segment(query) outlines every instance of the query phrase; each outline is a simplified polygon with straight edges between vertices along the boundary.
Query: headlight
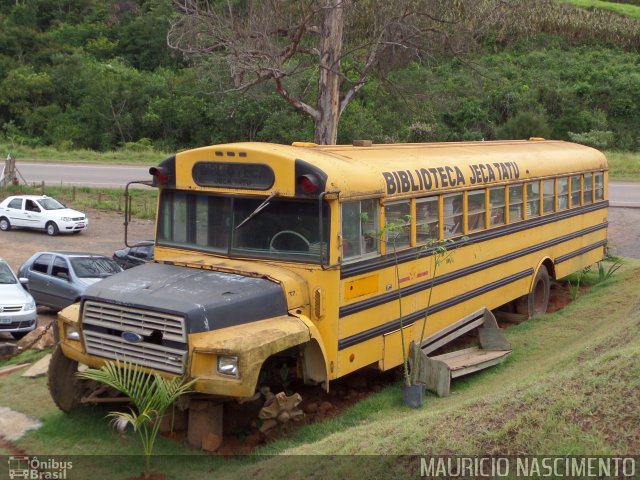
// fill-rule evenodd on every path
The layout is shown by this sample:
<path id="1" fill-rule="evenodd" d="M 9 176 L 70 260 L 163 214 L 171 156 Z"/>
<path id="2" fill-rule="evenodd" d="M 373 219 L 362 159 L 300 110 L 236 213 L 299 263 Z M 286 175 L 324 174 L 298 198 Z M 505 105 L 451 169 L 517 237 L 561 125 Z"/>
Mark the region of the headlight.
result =
<path id="1" fill-rule="evenodd" d="M 238 357 L 234 356 L 219 356 L 217 363 L 217 369 L 220 374 L 238 377 L 238 368 L 237 364 L 238 362 Z"/>
<path id="2" fill-rule="evenodd" d="M 66 324 L 65 329 L 65 334 L 67 339 L 74 340 L 80 340 L 80 336 L 79 332 L 76 328 Z"/>
<path id="3" fill-rule="evenodd" d="M 29 311 L 37 309 L 36 308 L 36 304 L 34 300 L 32 298 L 25 306 L 25 311 Z"/>
<path id="4" fill-rule="evenodd" d="M 61 219 L 59 220 L 66 222 L 70 222 L 72 220 L 71 217 L 61 217 Z"/>

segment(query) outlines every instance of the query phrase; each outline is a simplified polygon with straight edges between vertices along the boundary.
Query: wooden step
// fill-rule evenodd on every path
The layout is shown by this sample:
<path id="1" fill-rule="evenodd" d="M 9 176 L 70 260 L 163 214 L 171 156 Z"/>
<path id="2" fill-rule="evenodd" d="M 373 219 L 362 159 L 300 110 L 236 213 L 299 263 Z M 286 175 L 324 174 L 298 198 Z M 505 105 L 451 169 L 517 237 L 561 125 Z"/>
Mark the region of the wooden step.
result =
<path id="1" fill-rule="evenodd" d="M 478 347 L 469 348 L 432 357 L 427 357 L 426 364 L 426 379 L 425 377 L 426 388 L 437 393 L 440 396 L 448 396 L 450 392 L 451 379 L 460 377 L 501 363 L 511 352 L 511 350 L 485 350 Z"/>

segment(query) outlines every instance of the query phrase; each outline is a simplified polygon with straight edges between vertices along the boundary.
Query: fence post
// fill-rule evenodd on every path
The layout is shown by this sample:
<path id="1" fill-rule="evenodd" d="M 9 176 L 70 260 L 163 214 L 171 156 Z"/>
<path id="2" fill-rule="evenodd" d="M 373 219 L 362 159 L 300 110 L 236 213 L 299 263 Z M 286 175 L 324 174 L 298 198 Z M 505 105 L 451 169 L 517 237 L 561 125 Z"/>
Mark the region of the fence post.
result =
<path id="1" fill-rule="evenodd" d="M 45 193 L 45 182 L 43 179 L 41 182 L 41 195 L 44 195 Z"/>

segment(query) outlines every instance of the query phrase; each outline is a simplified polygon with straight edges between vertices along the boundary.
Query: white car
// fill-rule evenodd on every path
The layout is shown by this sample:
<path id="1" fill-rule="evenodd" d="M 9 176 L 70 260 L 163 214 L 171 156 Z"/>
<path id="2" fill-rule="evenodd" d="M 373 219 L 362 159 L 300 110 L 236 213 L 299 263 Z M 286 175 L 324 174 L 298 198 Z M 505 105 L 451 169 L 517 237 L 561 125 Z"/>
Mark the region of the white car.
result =
<path id="1" fill-rule="evenodd" d="M 0 231 L 7 231 L 14 227 L 21 227 L 43 229 L 51 236 L 61 233 L 78 233 L 88 227 L 88 219 L 84 213 L 66 207 L 56 200 L 48 196 L 26 195 L 10 196 L 0 203 Z"/>
<path id="2" fill-rule="evenodd" d="M 21 338 L 36 327 L 37 314 L 35 301 L 31 294 L 28 292 L 23 284 L 27 283 L 27 279 L 22 279 L 18 280 L 8 264 L 0 257 L 0 332 L 11 333 L 14 338 L 19 339 Z"/>

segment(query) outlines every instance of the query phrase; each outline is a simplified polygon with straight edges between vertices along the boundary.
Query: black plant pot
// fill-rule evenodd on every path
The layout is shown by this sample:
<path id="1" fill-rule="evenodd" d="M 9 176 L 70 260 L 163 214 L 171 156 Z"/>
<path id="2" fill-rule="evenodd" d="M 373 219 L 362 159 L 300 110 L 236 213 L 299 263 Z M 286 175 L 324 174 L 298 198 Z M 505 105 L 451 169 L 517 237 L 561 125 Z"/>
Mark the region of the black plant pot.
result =
<path id="1" fill-rule="evenodd" d="M 406 405 L 412 408 L 419 408 L 423 405 L 425 390 L 425 384 L 410 384 L 412 385 L 403 384 L 402 389 L 402 397 L 405 404 Z"/>

